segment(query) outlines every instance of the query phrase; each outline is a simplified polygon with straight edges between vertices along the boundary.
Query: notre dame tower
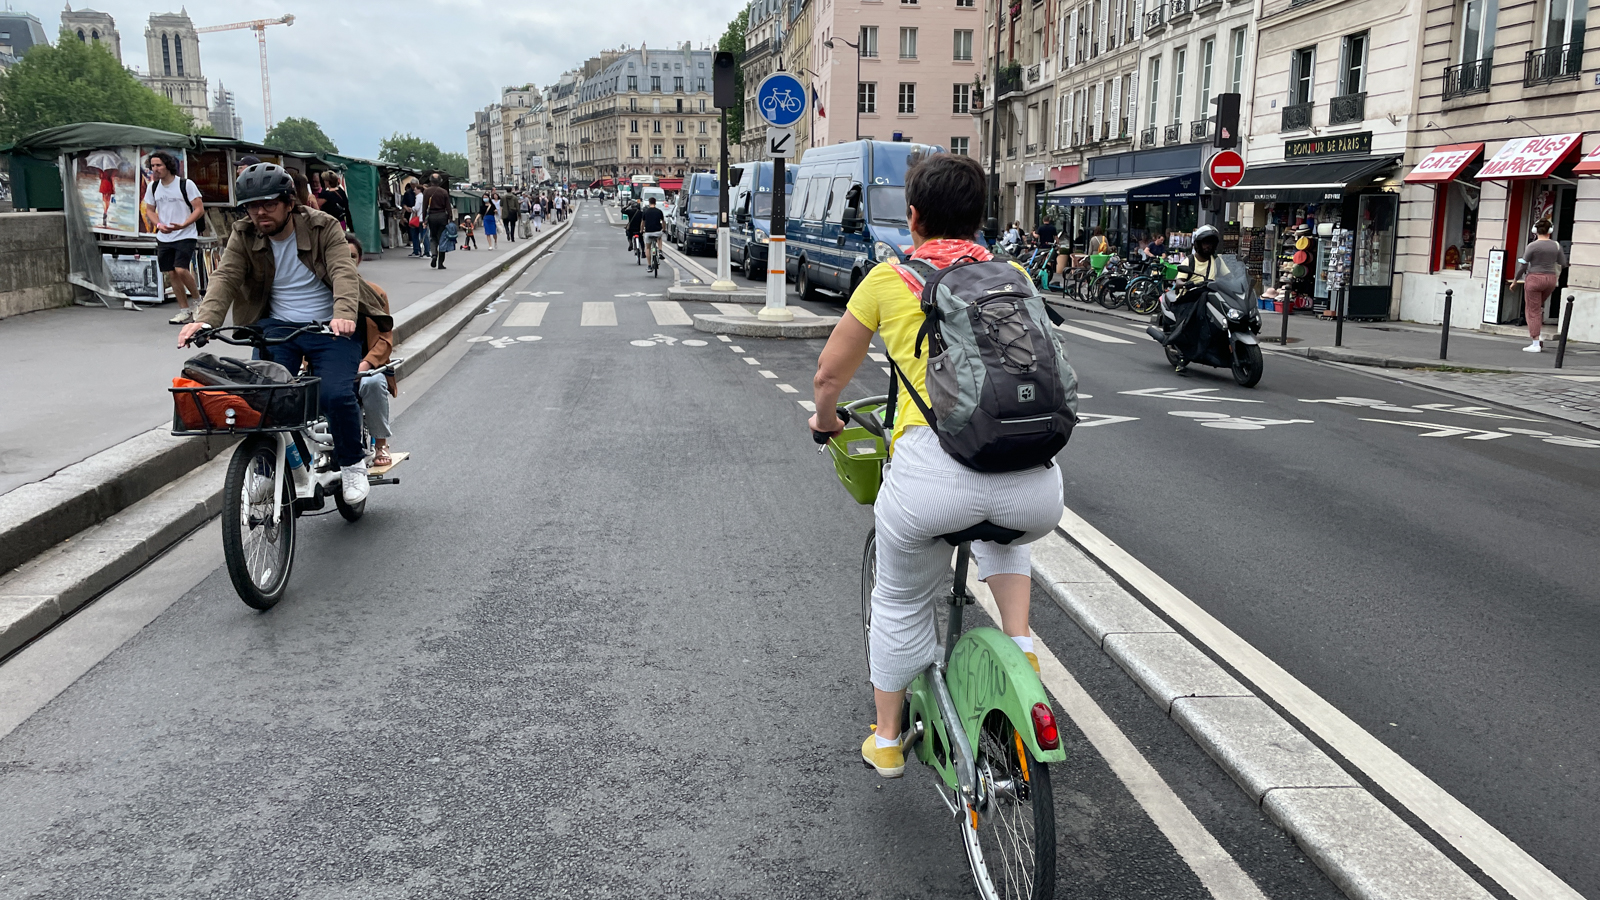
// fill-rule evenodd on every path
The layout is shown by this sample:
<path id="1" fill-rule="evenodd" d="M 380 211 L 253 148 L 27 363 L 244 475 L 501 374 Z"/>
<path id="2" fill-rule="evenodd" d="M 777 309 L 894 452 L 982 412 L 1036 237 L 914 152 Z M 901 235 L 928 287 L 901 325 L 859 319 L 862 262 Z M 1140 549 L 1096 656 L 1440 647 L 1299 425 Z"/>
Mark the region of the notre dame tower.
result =
<path id="1" fill-rule="evenodd" d="M 207 81 L 202 72 L 198 35 L 185 9 L 179 13 L 152 14 L 145 34 L 147 46 L 148 73 L 144 79 L 152 90 L 169 98 L 197 123 L 209 122 Z"/>

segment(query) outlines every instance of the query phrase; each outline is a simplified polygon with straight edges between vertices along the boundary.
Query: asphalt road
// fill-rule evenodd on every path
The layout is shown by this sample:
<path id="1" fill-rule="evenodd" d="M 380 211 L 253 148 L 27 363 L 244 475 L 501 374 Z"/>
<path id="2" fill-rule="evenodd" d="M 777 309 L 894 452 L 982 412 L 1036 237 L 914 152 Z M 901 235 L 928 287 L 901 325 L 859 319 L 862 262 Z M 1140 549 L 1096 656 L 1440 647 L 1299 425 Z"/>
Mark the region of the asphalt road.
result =
<path id="1" fill-rule="evenodd" d="M 556 252 L 414 380 L 393 444 L 416 455 L 397 469 L 402 485 L 376 488 L 363 521 L 304 518 L 290 594 L 262 615 L 240 604 L 221 570 L 214 523 L 186 546 L 193 578 L 147 569 L 145 592 L 172 591 L 168 608 L 0 742 L 0 896 L 502 897 L 972 897 L 955 827 L 919 767 L 888 783 L 862 768 L 856 753 L 872 714 L 859 635 L 859 555 L 871 512 L 850 502 L 804 432 L 806 386 L 819 342 L 719 341 L 683 325 L 659 324 L 648 303 L 669 284 L 630 264 L 617 231 L 588 214 Z M 1242 870 L 1271 898 L 1334 898 L 1340 893 L 1065 615 L 1037 597 L 1034 627 Z M 1055 770 L 1061 897 L 1198 898 L 1210 895 L 1079 731 L 1062 720 L 1069 761 Z M 1068 449 L 1076 498 L 1085 496 L 1080 473 L 1117 462 L 1103 451 L 1116 429 L 1090 430 Z M 114 610 L 92 606 L 35 648 L 64 645 Z"/>

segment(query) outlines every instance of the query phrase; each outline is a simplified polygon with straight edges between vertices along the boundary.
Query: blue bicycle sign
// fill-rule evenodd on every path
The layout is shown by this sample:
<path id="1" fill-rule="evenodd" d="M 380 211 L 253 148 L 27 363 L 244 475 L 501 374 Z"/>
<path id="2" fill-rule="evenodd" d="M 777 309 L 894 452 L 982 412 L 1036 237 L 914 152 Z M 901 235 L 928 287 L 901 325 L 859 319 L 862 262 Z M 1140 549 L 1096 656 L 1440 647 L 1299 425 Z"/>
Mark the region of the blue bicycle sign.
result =
<path id="1" fill-rule="evenodd" d="M 776 72 L 764 78 L 757 88 L 757 107 L 760 114 L 767 122 L 778 127 L 788 127 L 799 121 L 805 114 L 807 98 L 805 86 L 798 78 L 788 72 Z"/>

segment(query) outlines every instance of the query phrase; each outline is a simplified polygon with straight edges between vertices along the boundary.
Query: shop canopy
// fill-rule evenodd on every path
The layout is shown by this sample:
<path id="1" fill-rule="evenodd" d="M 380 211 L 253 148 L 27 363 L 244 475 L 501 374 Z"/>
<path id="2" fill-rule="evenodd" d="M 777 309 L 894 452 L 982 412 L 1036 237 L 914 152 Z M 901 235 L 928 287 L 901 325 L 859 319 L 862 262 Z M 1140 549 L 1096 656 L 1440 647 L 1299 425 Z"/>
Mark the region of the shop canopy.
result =
<path id="1" fill-rule="evenodd" d="M 1321 162 L 1255 166 L 1248 166 L 1239 184 L 1229 190 L 1229 199 L 1236 201 L 1315 203 L 1341 200 L 1347 187 L 1365 184 L 1375 175 L 1394 166 L 1399 157 L 1362 156 Z"/>
<path id="2" fill-rule="evenodd" d="M 1447 183 L 1455 180 L 1475 160 L 1482 154 L 1485 145 L 1480 142 L 1445 145 L 1437 147 L 1414 167 L 1403 179 L 1405 183 Z"/>
<path id="3" fill-rule="evenodd" d="M 1593 150 L 1579 162 L 1574 169 L 1574 174 L 1600 174 L 1600 146 Z"/>
<path id="4" fill-rule="evenodd" d="M 35 132 L 2 149 L 14 153 L 26 153 L 42 159 L 49 159 L 61 154 L 70 154 L 85 150 L 124 146 L 167 147 L 177 149 L 196 149 L 200 144 L 194 136 L 135 126 L 110 123 L 89 122 L 66 125 Z"/>
<path id="5" fill-rule="evenodd" d="M 1091 180 L 1045 193 L 1042 198 L 1044 202 L 1068 206 L 1124 205 L 1131 202 L 1198 198 L 1200 177 L 1197 172 L 1179 175 L 1144 176 L 1139 178 Z"/>
<path id="6" fill-rule="evenodd" d="M 1581 132 L 1557 135 L 1511 139 L 1483 166 L 1478 175 L 1479 180 L 1534 180 L 1546 178 L 1579 146 L 1582 136 Z"/>

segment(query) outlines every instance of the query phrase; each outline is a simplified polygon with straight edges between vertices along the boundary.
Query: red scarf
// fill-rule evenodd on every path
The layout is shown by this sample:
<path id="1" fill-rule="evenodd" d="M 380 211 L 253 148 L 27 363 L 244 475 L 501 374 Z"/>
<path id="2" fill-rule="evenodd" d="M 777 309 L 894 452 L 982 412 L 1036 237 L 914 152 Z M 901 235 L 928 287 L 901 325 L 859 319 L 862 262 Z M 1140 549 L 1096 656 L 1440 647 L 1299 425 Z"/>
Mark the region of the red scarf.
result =
<path id="1" fill-rule="evenodd" d="M 957 239 L 936 239 L 926 241 L 911 254 L 911 258 L 924 260 L 938 269 L 944 269 L 965 257 L 970 257 L 978 262 L 992 260 L 992 255 L 986 248 L 969 240 Z M 921 284 L 906 270 L 897 266 L 896 270 L 915 298 L 923 295 Z"/>

